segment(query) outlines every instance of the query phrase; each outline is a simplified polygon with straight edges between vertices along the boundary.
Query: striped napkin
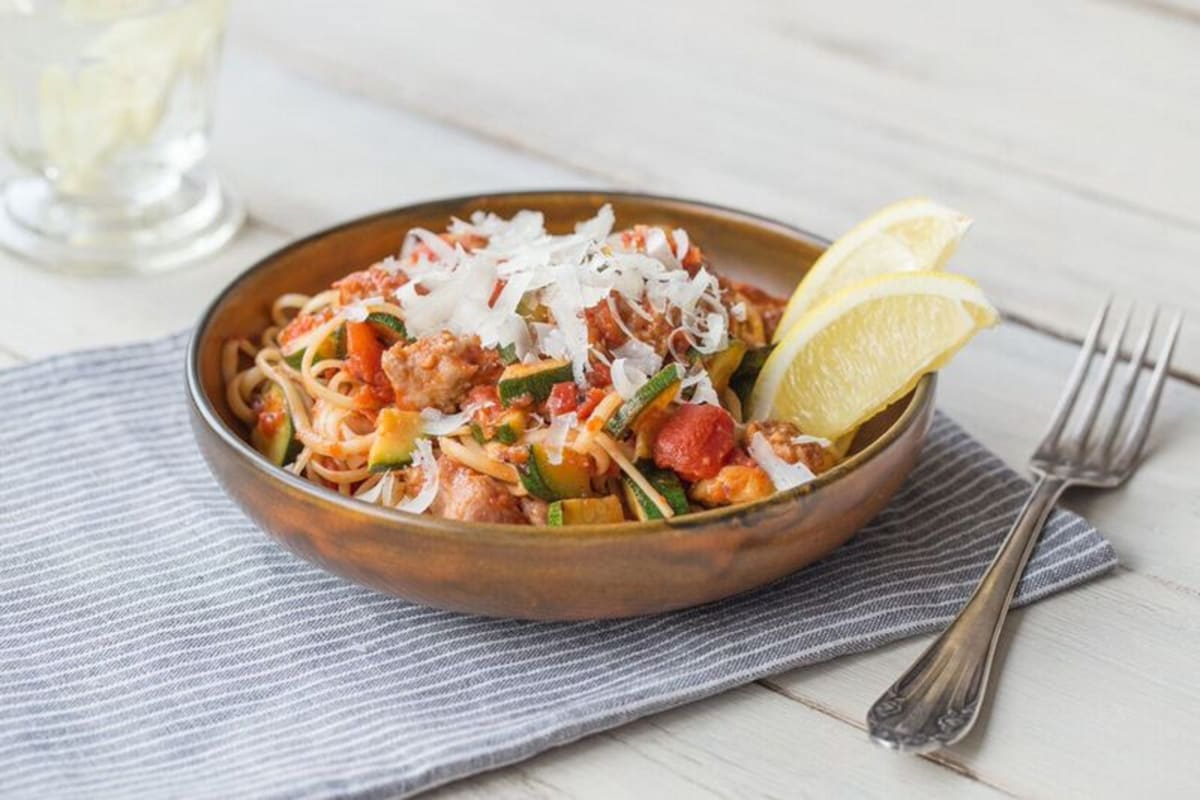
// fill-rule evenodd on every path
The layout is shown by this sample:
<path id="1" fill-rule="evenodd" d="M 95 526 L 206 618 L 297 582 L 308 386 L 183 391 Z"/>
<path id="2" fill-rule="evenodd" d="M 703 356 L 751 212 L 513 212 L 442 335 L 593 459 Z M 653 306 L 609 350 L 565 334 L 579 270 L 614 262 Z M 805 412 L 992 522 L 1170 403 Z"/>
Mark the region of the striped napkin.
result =
<path id="1" fill-rule="evenodd" d="M 1023 501 L 1028 485 L 950 420 L 939 416 L 916 472 L 889 509 L 829 559 L 756 592 L 696 609 L 624 621 L 549 623 L 474 618 L 412 605 L 338 580 L 277 547 L 227 500 L 204 465 L 188 428 L 183 381 L 183 335 L 152 343 L 58 357 L 0 371 L 0 791 L 7 798 L 398 796 L 413 793 L 783 670 L 863 650 L 943 626 L 964 600 Z M 1111 569 L 1116 560 L 1110 545 L 1082 518 L 1060 511 L 1052 516 L 1018 593 L 1017 603 L 1027 603 Z"/>

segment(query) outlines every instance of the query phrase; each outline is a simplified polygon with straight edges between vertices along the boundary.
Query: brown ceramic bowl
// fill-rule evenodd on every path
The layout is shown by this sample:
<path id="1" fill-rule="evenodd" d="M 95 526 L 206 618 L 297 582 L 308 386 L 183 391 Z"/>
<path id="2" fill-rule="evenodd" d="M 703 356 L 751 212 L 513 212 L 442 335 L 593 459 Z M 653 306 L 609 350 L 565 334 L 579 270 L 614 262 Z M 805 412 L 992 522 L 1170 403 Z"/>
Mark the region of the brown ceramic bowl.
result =
<path id="1" fill-rule="evenodd" d="M 550 230 L 562 230 L 611 201 L 620 226 L 640 222 L 685 227 L 722 271 L 786 296 L 826 244 L 819 238 L 781 223 L 708 204 L 636 194 L 550 191 L 456 198 L 420 204 L 355 220 L 295 242 L 252 266 L 219 295 L 201 319 L 189 346 L 187 375 L 195 433 L 208 463 L 229 494 L 262 528 L 295 553 L 338 575 L 411 601 L 476 614 L 537 619 L 613 618 L 655 613 L 705 603 L 759 587 L 822 558 L 842 544 L 884 507 L 912 469 L 933 416 L 935 379 L 930 375 L 910 394 L 863 427 L 847 461 L 805 486 L 753 504 L 695 514 L 669 521 L 548 529 L 504 524 L 464 523 L 394 511 L 341 497 L 271 465 L 243 440 L 243 431 L 225 404 L 219 365 L 220 344 L 228 337 L 257 334 L 267 323 L 268 305 L 281 292 L 317 292 L 339 276 L 396 252 L 406 231 L 415 225 L 440 231 L 450 219 L 482 208 L 507 216 L 523 208 L 543 210 Z"/>

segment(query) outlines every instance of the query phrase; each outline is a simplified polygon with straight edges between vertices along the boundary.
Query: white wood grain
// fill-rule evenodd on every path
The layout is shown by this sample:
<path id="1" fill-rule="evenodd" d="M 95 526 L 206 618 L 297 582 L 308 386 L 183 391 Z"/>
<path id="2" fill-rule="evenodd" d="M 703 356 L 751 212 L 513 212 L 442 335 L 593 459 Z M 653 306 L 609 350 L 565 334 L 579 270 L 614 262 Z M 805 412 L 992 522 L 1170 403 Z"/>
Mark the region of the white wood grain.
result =
<path id="1" fill-rule="evenodd" d="M 980 220 L 958 266 L 979 276 L 1004 309 L 1052 330 L 1078 335 L 1106 291 L 1181 306 L 1200 319 L 1200 283 L 1193 277 L 1200 249 L 1200 161 L 1194 159 L 1200 26 L 1175 24 L 1134 7 L 1065 1 L 966 7 L 948 0 L 935 7 L 860 1 L 831 5 L 775 2 L 647 4 L 624 0 L 603 4 L 358 2 L 353 13 L 330 15 L 321 8 L 267 0 L 242 7 L 234 25 L 234 43 L 272 53 L 293 68 L 338 86 L 419 111 L 619 183 L 745 206 L 833 235 L 889 199 L 925 192 L 968 211 Z M 1186 327 L 1179 370 L 1200 378 L 1200 325 Z M 452 31 L 454 57 L 447 57 L 447 38 L 431 31 Z"/>
<path id="2" fill-rule="evenodd" d="M 914 786 L 929 794 L 969 798 L 1006 796 L 999 790 L 919 758 L 887 758 L 858 731 L 825 714 L 803 706 L 761 686 L 751 685 L 550 752 L 534 760 L 431 793 L 430 798 L 576 798 L 580 800 L 607 800 L 611 798 L 825 798 L 841 796 L 868 798 L 895 798 Z"/>
<path id="3" fill-rule="evenodd" d="M 870 703 L 915 659 L 931 637 L 920 637 L 873 651 L 798 670 L 544 754 L 525 763 L 447 787 L 438 797 L 629 797 L 874 796 L 874 784 L 864 784 L 864 772 L 915 794 L 939 796 L 934 776 L 956 773 L 974 780 L 955 789 L 992 787 L 1014 796 L 1032 798 L 1186 797 L 1200 780 L 1193 723 L 1200 711 L 1200 680 L 1194 668 L 1200 631 L 1200 600 L 1126 571 L 1012 613 L 1001 646 L 999 667 L 982 723 L 962 744 L 930 756 L 946 769 L 940 773 L 905 773 L 928 765 L 920 759 L 883 751 L 868 742 L 861 722 Z M 769 685 L 796 703 L 794 709 L 779 708 L 756 691 Z"/>
<path id="4" fill-rule="evenodd" d="M 293 235 L 303 235 L 361 214 L 442 196 L 548 186 L 595 186 L 597 182 L 579 173 L 493 143 L 406 111 L 386 107 L 307 79 L 301 79 L 252 53 L 233 47 L 223 77 L 217 115 L 216 158 L 224 173 L 245 197 L 256 218 Z"/>
<path id="5" fill-rule="evenodd" d="M 1111 492 L 1070 491 L 1062 503 L 1092 520 L 1115 545 L 1125 567 L 1183 586 L 1200 596 L 1200 467 L 1200 388 L 1174 379 L 1167 384 L 1142 466 L 1123 488 Z M 1077 346 L 1055 340 L 1018 325 L 1008 324 L 980 335 L 940 375 L 939 405 L 1009 463 L 1023 472 L 1050 416 L 1077 352 Z"/>
<path id="6" fill-rule="evenodd" d="M 1195 721 L 1200 715 L 1200 676 L 1194 666 L 1200 653 L 1200 597 L 1173 590 L 1134 573 L 1122 572 L 1013 613 L 1007 626 L 993 692 L 982 725 L 948 755 L 987 782 L 1000 782 L 1017 796 L 1044 798 L 1187 797 L 1200 785 L 1200 766 Z M 793 696 L 824 707 L 854 723 L 861 720 L 870 704 L 917 656 L 928 640 L 923 638 L 770 679 Z"/>

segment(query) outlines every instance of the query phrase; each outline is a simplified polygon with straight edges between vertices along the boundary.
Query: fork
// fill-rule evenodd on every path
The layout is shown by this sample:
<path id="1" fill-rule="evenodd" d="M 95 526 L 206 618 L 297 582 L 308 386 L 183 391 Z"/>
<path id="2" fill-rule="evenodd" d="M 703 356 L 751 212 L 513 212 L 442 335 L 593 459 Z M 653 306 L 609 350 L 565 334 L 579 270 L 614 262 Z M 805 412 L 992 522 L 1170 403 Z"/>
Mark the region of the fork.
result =
<path id="1" fill-rule="evenodd" d="M 1101 307 L 1092 323 L 1049 426 L 1029 465 L 1037 482 L 977 588 L 952 623 L 870 709 L 867 716 L 868 732 L 873 741 L 892 749 L 921 753 L 949 745 L 965 737 L 979 716 L 1001 628 L 1021 576 L 1046 519 L 1062 492 L 1073 485 L 1109 489 L 1120 486 L 1135 470 L 1160 399 L 1173 349 L 1182 323 L 1182 314 L 1175 315 L 1153 369 L 1149 388 L 1139 405 L 1119 446 L 1116 442 L 1145 362 L 1159 311 L 1155 309 L 1137 342 L 1113 410 L 1099 426 L 1098 422 L 1134 309 L 1129 308 L 1103 356 L 1098 381 L 1068 434 L 1067 427 L 1097 350 L 1112 298 Z"/>

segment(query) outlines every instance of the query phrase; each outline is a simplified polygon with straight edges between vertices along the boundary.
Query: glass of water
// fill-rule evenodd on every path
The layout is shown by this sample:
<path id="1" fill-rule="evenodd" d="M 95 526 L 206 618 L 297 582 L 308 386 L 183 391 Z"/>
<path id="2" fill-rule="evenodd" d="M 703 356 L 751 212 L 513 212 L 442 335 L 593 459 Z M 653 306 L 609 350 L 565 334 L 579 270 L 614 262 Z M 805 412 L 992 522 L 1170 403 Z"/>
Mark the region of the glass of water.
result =
<path id="1" fill-rule="evenodd" d="M 218 65 L 227 12 L 227 0 L 0 0 L 0 141 L 22 173 L 0 189 L 0 246 L 47 266 L 74 272 L 156 271 L 170 268 L 214 252 L 231 238 L 244 219 L 243 207 L 218 181 L 206 164 Z"/>

